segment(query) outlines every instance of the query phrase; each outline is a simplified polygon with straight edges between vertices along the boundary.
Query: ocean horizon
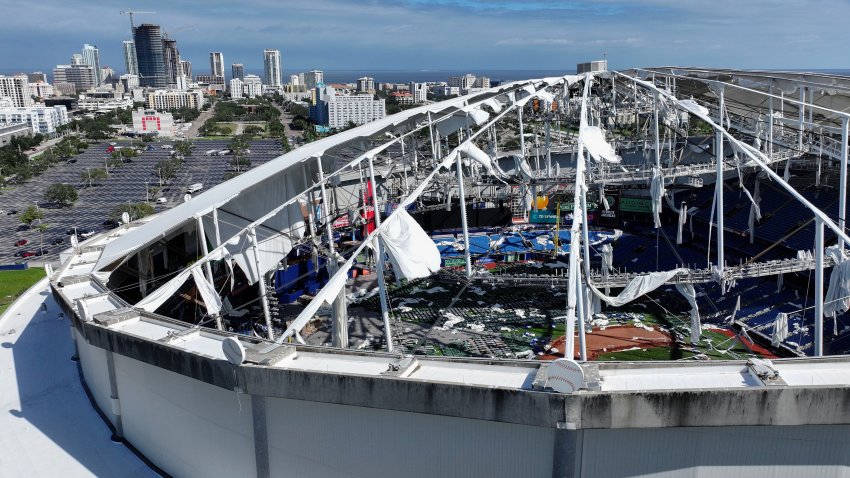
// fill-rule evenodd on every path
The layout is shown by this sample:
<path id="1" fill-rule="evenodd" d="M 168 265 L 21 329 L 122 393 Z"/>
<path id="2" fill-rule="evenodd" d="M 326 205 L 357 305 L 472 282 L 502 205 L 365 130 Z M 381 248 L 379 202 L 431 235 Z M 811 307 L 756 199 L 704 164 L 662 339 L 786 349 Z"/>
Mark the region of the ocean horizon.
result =
<path id="1" fill-rule="evenodd" d="M 502 82 L 545 77 L 561 76 L 575 73 L 575 68 L 566 68 L 562 69 L 469 69 L 465 70 L 451 69 L 323 69 L 325 83 L 354 83 L 360 77 L 372 77 L 376 82 L 405 83 L 413 81 L 418 82 L 434 82 L 447 81 L 450 76 L 460 76 L 468 73 L 478 76 L 484 76 Z M 808 72 L 850 76 L 850 69 L 775 69 L 766 71 Z M 52 68 L 33 69 L 9 68 L 0 68 L 0 74 L 9 75 L 24 72 L 42 71 L 52 78 Z M 282 74 L 283 81 L 288 82 L 290 75 L 308 71 L 309 69 L 285 69 Z M 263 68 L 246 68 L 245 73 L 263 76 Z M 193 75 L 201 75 L 209 73 L 204 68 L 197 69 L 193 68 Z M 230 72 L 226 71 L 226 80 L 230 79 Z"/>

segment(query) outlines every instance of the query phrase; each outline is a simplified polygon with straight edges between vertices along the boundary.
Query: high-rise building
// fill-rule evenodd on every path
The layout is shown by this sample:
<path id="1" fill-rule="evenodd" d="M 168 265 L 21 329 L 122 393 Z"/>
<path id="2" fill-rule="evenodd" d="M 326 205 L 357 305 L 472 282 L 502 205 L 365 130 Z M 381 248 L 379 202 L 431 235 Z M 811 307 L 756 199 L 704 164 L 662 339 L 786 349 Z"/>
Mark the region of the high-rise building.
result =
<path id="1" fill-rule="evenodd" d="M 229 81 L 230 89 L 230 94 L 231 98 L 243 98 L 243 83 L 241 79 L 234 77 Z"/>
<path id="2" fill-rule="evenodd" d="M 53 79 L 55 87 L 64 93 L 66 89 L 59 87 L 63 84 L 73 84 L 76 91 L 84 91 L 95 87 L 96 83 L 94 69 L 90 65 L 74 64 L 69 65 L 57 65 L 53 72 Z M 72 62 L 77 59 L 75 57 L 80 55 L 73 55 Z"/>
<path id="3" fill-rule="evenodd" d="M 139 76 L 140 86 L 147 87 L 154 87 L 163 88 L 167 86 L 167 78 L 163 53 L 163 44 L 161 30 L 159 25 L 149 24 L 142 24 L 134 28 L 134 38 Z"/>
<path id="4" fill-rule="evenodd" d="M 241 63 L 234 63 L 231 68 L 232 72 L 232 78 L 241 80 L 244 79 L 244 65 Z"/>
<path id="5" fill-rule="evenodd" d="M 138 76 L 139 73 L 136 52 L 136 49 L 134 41 L 123 41 L 123 49 L 126 73 L 130 75 L 134 75 Z"/>
<path id="6" fill-rule="evenodd" d="M 280 51 L 276 49 L 266 49 L 264 52 L 264 80 L 266 85 L 275 86 L 282 86 L 281 75 L 281 58 Z"/>
<path id="7" fill-rule="evenodd" d="M 43 82 L 47 83 L 47 77 L 45 73 L 38 71 L 27 75 L 29 83 Z"/>
<path id="8" fill-rule="evenodd" d="M 83 58 L 81 54 L 72 54 L 71 59 L 71 65 L 74 66 L 79 66 L 84 64 L 84 62 Z"/>
<path id="9" fill-rule="evenodd" d="M 163 58 L 166 76 L 166 81 L 169 88 L 176 88 L 180 74 L 180 57 L 176 39 L 163 38 Z"/>
<path id="10" fill-rule="evenodd" d="M 375 93 L 375 86 L 374 79 L 370 77 L 362 77 L 357 80 L 356 92 L 360 92 Z"/>
<path id="11" fill-rule="evenodd" d="M 214 77 L 219 75 L 223 79 L 225 75 L 224 68 L 224 64 L 223 53 L 219 52 L 210 52 L 210 75 Z"/>
<path id="12" fill-rule="evenodd" d="M 479 88 L 490 88 L 490 81 L 489 77 L 485 77 L 481 76 L 483 77 L 478 77 L 475 82 L 474 87 Z"/>
<path id="13" fill-rule="evenodd" d="M 428 89 L 426 83 L 422 83 L 410 82 L 409 86 L 409 90 L 413 97 L 413 103 L 422 103 L 426 102 L 427 98 Z"/>
<path id="14" fill-rule="evenodd" d="M 29 83 L 27 75 L 6 76 L 0 75 L 0 98 L 10 98 L 14 107 L 27 107 L 33 105 L 33 101 L 30 95 Z"/>
<path id="15" fill-rule="evenodd" d="M 101 84 L 104 85 L 108 84 L 113 84 L 117 81 L 115 73 L 113 69 L 109 66 L 101 67 Z"/>
<path id="16" fill-rule="evenodd" d="M 290 75 L 290 86 L 296 87 L 301 85 L 299 75 L 295 74 L 294 75 Z"/>
<path id="17" fill-rule="evenodd" d="M 56 133 L 56 128 L 64 124 L 68 123 L 69 119 L 66 107 L 63 105 L 51 106 L 53 107 L 40 106 L 14 107 L 9 99 L 0 99 L 0 125 L 25 123 L 30 127 L 34 134 L 52 134 Z"/>
<path id="18" fill-rule="evenodd" d="M 192 79 L 192 66 L 191 61 L 185 60 L 180 60 L 181 74 L 184 75 L 190 82 Z"/>
<path id="19" fill-rule="evenodd" d="M 467 74 L 463 76 L 455 76 L 449 77 L 448 84 L 449 87 L 457 87 L 463 92 L 468 89 L 474 87 L 476 80 L 476 76 L 471 74 Z"/>
<path id="20" fill-rule="evenodd" d="M 329 86 L 321 86 L 316 88 L 316 105 L 311 108 L 311 117 L 320 124 L 334 128 L 345 128 L 351 123 L 360 125 L 383 118 L 386 114 L 385 103 L 384 99 L 376 100 L 370 95 L 337 95 L 335 89 Z"/>
<path id="21" fill-rule="evenodd" d="M 204 99 L 202 91 L 198 90 L 178 91 L 180 90 L 157 90 L 146 93 L 146 108 L 150 108 L 160 110 L 167 110 L 186 107 L 187 108 L 199 109 L 203 107 L 204 103 Z"/>
<path id="22" fill-rule="evenodd" d="M 312 90 L 316 88 L 320 84 L 324 84 L 323 77 L 323 71 L 319 70 L 312 70 L 304 74 L 304 84 L 308 90 Z"/>
<path id="23" fill-rule="evenodd" d="M 122 85 L 125 92 L 128 92 L 135 88 L 139 88 L 139 79 L 137 75 L 126 74 L 120 76 L 119 80 Z"/>
<path id="24" fill-rule="evenodd" d="M 59 95 L 64 96 L 73 96 L 76 92 L 76 84 L 65 81 L 55 81 L 54 79 L 53 85 L 55 90 Z"/>
<path id="25" fill-rule="evenodd" d="M 103 79 L 99 59 L 99 49 L 95 46 L 87 44 L 84 44 L 82 48 L 82 54 L 83 64 L 91 66 L 93 68 L 95 77 L 95 86 L 99 86 L 103 83 Z"/>
<path id="26" fill-rule="evenodd" d="M 55 94 L 55 90 L 54 86 L 50 84 L 43 81 L 38 81 L 36 82 L 30 82 L 28 86 L 29 88 L 29 93 L 30 97 L 43 98 L 41 99 L 53 97 Z"/>
<path id="27" fill-rule="evenodd" d="M 245 96 L 252 98 L 262 95 L 262 87 L 263 83 L 260 77 L 256 75 L 246 75 L 243 80 L 243 91 Z"/>
<path id="28" fill-rule="evenodd" d="M 225 85 L 224 77 L 216 75 L 217 76 L 209 75 L 195 75 L 196 82 L 211 85 L 216 85 L 221 87 L 222 90 Z"/>

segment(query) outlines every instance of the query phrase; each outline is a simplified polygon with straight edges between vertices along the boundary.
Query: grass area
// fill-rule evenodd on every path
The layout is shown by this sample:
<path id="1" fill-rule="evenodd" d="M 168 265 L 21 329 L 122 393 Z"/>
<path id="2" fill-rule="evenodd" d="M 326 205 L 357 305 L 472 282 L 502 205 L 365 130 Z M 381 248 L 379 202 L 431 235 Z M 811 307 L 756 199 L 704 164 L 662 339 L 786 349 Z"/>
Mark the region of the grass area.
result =
<path id="1" fill-rule="evenodd" d="M 236 131 L 237 127 L 237 125 L 232 123 L 218 123 L 219 126 L 224 127 L 229 129 L 231 135 Z"/>
<path id="2" fill-rule="evenodd" d="M 616 352 L 603 353 L 597 356 L 597 361 L 638 361 L 661 360 L 677 360 L 679 359 L 693 357 L 695 354 L 691 352 L 671 347 L 653 347 L 655 348 L 627 350 Z"/>
<path id="3" fill-rule="evenodd" d="M 30 287 L 44 277 L 45 273 L 42 268 L 33 268 L 31 269 L 16 271 L 0 271 L 0 315 L 24 292 Z"/>

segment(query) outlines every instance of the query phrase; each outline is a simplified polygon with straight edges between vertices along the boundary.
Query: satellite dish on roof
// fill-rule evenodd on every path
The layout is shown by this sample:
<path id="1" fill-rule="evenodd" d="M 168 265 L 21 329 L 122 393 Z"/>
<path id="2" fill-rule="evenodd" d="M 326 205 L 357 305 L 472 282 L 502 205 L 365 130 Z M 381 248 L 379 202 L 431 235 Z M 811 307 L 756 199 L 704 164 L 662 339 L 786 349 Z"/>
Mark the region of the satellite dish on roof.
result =
<path id="1" fill-rule="evenodd" d="M 121 217 L 122 219 L 122 223 L 124 224 L 128 224 L 130 221 L 130 217 L 128 212 L 123 212 Z"/>
<path id="2" fill-rule="evenodd" d="M 192 199 L 192 196 L 189 194 L 185 194 L 183 198 L 184 199 L 184 203 L 187 202 Z"/>
<path id="3" fill-rule="evenodd" d="M 245 359 L 246 353 L 244 346 L 234 337 L 226 337 L 222 343 L 222 349 L 227 361 L 234 365 L 241 365 Z"/>
<path id="4" fill-rule="evenodd" d="M 87 305 L 83 300 L 78 299 L 76 302 L 77 310 L 81 320 L 85 322 L 91 321 L 91 315 Z"/>
<path id="5" fill-rule="evenodd" d="M 547 382 L 550 387 L 556 391 L 562 393 L 571 393 L 581 388 L 585 385 L 585 379 L 583 369 L 577 362 L 567 359 L 556 359 L 547 367 Z"/>

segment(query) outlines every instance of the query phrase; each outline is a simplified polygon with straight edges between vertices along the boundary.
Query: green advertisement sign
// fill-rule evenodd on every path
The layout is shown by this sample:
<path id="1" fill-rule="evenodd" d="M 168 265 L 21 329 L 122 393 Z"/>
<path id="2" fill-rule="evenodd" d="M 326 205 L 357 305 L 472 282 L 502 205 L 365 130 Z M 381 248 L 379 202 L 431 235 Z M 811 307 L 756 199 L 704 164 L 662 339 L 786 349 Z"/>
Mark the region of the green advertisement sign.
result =
<path id="1" fill-rule="evenodd" d="M 464 266 L 466 262 L 465 263 L 465 258 L 448 258 L 444 260 L 444 267 L 455 267 Z"/>
<path id="2" fill-rule="evenodd" d="M 557 224 L 557 215 L 554 211 L 544 210 L 536 210 L 538 211 L 531 210 L 529 217 L 529 222 L 533 223 L 544 224 Z"/>
<path id="3" fill-rule="evenodd" d="M 652 204 L 651 200 L 647 199 L 636 198 L 620 197 L 620 212 L 645 213 L 652 213 Z"/>

